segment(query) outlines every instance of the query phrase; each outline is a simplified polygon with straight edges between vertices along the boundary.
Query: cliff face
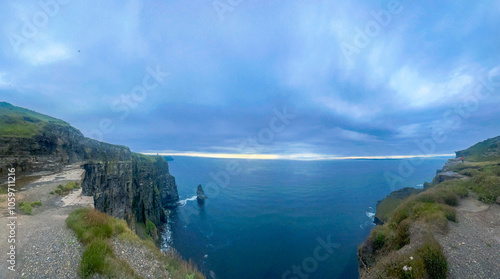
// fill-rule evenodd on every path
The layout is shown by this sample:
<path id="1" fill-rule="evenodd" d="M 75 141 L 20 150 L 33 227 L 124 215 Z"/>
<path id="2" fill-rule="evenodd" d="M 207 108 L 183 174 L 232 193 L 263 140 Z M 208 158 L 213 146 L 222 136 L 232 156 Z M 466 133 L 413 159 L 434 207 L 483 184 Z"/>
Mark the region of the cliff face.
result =
<path id="1" fill-rule="evenodd" d="M 83 194 L 94 197 L 95 208 L 110 215 L 124 219 L 132 226 L 137 222 L 144 222 L 150 220 L 157 225 L 166 219 L 165 210 L 176 205 L 178 198 L 177 188 L 174 177 L 170 175 L 167 161 L 163 157 L 142 155 L 131 152 L 129 148 L 122 146 L 108 144 L 84 137 L 82 133 L 65 122 L 48 116 L 0 102 L 0 177 L 6 175 L 8 168 L 15 167 L 18 175 L 44 171 L 58 171 L 68 164 L 81 163 L 86 172 L 82 185 Z"/>
<path id="2" fill-rule="evenodd" d="M 82 190 L 85 195 L 93 195 L 96 209 L 116 217 L 124 219 L 133 226 L 136 221 L 143 223 L 150 219 L 155 225 L 166 221 L 165 209 L 175 207 L 178 200 L 178 195 L 174 177 L 169 174 L 168 164 L 164 158 L 160 157 L 144 159 L 140 155 L 132 154 L 130 160 L 124 161 L 115 161 L 93 162 L 85 163 L 83 166 L 85 170 L 85 177 L 82 184 Z"/>

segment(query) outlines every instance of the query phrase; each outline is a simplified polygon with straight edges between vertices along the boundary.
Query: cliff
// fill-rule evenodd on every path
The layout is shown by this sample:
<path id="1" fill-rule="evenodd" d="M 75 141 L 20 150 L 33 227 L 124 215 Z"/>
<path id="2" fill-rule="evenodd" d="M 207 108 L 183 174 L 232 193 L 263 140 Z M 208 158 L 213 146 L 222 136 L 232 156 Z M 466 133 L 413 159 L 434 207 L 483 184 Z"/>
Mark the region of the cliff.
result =
<path id="1" fill-rule="evenodd" d="M 112 161 L 94 161 L 85 163 L 83 166 L 85 170 L 85 177 L 82 184 L 82 190 L 85 195 L 93 195 L 95 208 L 112 216 L 124 219 L 133 227 L 135 221 L 143 223 L 149 220 L 157 225 L 166 221 L 165 209 L 175 207 L 178 197 L 177 188 L 175 182 L 175 178 L 169 174 L 168 163 L 163 157 L 154 157 L 150 158 L 139 154 L 131 153 L 128 160 Z"/>
<path id="2" fill-rule="evenodd" d="M 82 185 L 83 194 L 93 196 L 96 209 L 112 216 L 124 219 L 134 228 L 136 222 L 145 223 L 148 219 L 157 225 L 166 220 L 165 210 L 175 206 L 178 199 L 177 188 L 174 177 L 170 175 L 167 161 L 163 157 L 155 156 L 146 156 L 134 153 L 127 147 L 105 143 L 84 137 L 82 133 L 63 121 L 0 101 L 0 155 L 2 159 L 0 163 L 0 177 L 5 176 L 9 167 L 15 167 L 19 176 L 44 171 L 52 172 L 61 170 L 65 166 L 69 164 L 80 163 L 85 170 L 85 175 Z"/>
<path id="3" fill-rule="evenodd" d="M 465 150 L 456 152 L 457 158 L 448 160 L 441 170 L 437 171 L 432 183 L 425 183 L 423 190 L 406 188 L 393 192 L 377 204 L 377 225 L 358 249 L 359 271 L 360 278 L 446 278 L 447 274 L 453 277 L 467 271 L 468 265 L 460 258 L 453 256 L 455 251 L 449 247 L 447 239 L 458 239 L 470 232 L 479 235 L 484 235 L 487 240 L 495 228 L 493 222 L 489 222 L 499 209 L 495 204 L 500 202 L 500 136 L 477 144 Z M 492 210 L 482 213 L 472 210 L 476 214 L 472 217 L 463 212 L 469 210 L 471 204 L 487 204 L 480 207 L 484 210 L 490 205 Z M 463 225 L 463 218 L 469 220 L 481 218 L 488 220 L 488 227 L 475 224 Z M 468 252 L 476 260 L 485 252 L 472 246 Z M 479 265 L 488 266 L 490 260 L 484 259 Z M 486 245 L 485 249 L 492 248 Z M 466 161 L 461 160 L 462 155 Z M 449 227 L 453 228 L 451 233 Z"/>

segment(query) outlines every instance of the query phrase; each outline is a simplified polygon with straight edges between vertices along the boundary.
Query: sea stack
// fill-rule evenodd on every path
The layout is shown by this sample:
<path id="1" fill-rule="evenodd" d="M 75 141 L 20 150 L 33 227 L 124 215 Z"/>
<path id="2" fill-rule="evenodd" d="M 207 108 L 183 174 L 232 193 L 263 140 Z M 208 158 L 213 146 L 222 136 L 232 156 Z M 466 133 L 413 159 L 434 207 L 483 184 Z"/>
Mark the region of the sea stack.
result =
<path id="1" fill-rule="evenodd" d="M 197 200 L 199 204 L 203 204 L 205 199 L 207 199 L 207 197 L 205 196 L 202 186 L 200 185 L 202 184 L 198 185 L 197 192 Z"/>

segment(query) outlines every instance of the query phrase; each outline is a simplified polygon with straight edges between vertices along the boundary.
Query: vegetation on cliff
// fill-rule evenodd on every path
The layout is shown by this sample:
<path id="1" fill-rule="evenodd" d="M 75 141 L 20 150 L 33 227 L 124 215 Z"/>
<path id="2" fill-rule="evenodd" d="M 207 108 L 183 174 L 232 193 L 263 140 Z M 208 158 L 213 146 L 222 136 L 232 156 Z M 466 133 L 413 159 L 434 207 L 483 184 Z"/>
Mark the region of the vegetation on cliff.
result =
<path id="1" fill-rule="evenodd" d="M 484 148 L 484 142 L 456 154 L 467 154 L 476 162 L 469 162 L 467 156 L 465 164 L 458 160 L 450 160 L 456 163 L 446 165 L 446 171 L 455 172 L 466 177 L 459 179 L 446 180 L 440 183 L 428 184 L 425 191 L 413 194 L 400 202 L 398 195 L 388 196 L 390 202 L 382 203 L 384 212 L 379 215 L 387 218 L 383 225 L 375 227 L 366 241 L 359 247 L 360 273 L 360 278 L 446 278 L 447 274 L 448 264 L 442 248 L 434 237 L 434 233 L 446 233 L 449 222 L 457 222 L 455 206 L 460 203 L 461 198 L 472 196 L 485 203 L 496 203 L 500 196 L 500 160 L 492 160 L 492 158 L 499 158 L 500 150 L 497 145 L 493 149 L 495 138 L 487 141 L 488 148 Z"/>
<path id="2" fill-rule="evenodd" d="M 168 270 L 171 278 L 178 279 L 194 278 L 199 279 L 205 278 L 192 264 L 186 262 L 174 251 L 167 253 L 162 253 L 155 245 L 151 239 L 141 239 L 129 229 L 126 222 L 93 209 L 85 208 L 74 210 L 66 220 L 66 225 L 75 232 L 79 241 L 86 247 L 79 267 L 79 274 L 86 279 L 97 273 L 107 278 L 141 278 L 127 262 L 117 256 L 113 244 L 113 239 L 117 238 L 122 241 L 126 241 L 135 243 L 147 248 L 154 254 L 156 259 L 163 263 L 162 268 Z"/>
<path id="3" fill-rule="evenodd" d="M 41 132 L 46 125 L 53 124 L 68 127 L 71 125 L 61 120 L 23 108 L 17 107 L 5 102 L 0 102 L 0 135 L 7 137 L 31 137 Z"/>

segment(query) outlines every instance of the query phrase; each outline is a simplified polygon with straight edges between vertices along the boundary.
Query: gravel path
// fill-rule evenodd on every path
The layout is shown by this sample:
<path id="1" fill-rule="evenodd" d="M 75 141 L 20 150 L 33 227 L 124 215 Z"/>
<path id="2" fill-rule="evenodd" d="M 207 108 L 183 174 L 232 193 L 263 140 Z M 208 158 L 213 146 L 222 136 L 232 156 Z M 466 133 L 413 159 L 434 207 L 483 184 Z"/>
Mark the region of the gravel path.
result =
<path id="1" fill-rule="evenodd" d="M 156 259 L 155 255 L 146 247 L 125 241 L 121 241 L 115 237 L 114 242 L 114 250 L 116 254 L 119 258 L 123 259 L 129 263 L 131 267 L 135 270 L 138 275 L 145 278 L 170 278 L 169 274 L 165 267 L 163 263 Z"/>
<path id="2" fill-rule="evenodd" d="M 79 206 L 92 206 L 87 199 L 74 199 L 68 204 L 63 203 L 60 197 L 49 194 L 60 184 L 64 184 L 69 181 L 79 181 L 83 172 L 78 166 L 71 166 L 61 173 L 44 177 L 30 183 L 16 195 L 17 201 L 42 201 L 42 206 L 33 208 L 33 215 L 25 215 L 17 208 L 16 259 L 16 271 L 7 270 L 7 254 L 2 252 L 7 250 L 9 244 L 5 241 L 0 241 L 0 262 L 0 278 L 77 278 L 77 268 L 80 262 L 83 249 L 73 232 L 66 227 L 65 220 L 69 213 Z M 3 199 L 0 208 L 0 235 L 4 236 L 8 235 L 6 212 Z"/>
<path id="3" fill-rule="evenodd" d="M 487 206 L 472 198 L 463 199 L 458 209 L 457 216 L 458 223 L 449 223 L 449 232 L 445 235 L 435 234 L 436 237 L 443 247 L 444 251 L 449 263 L 449 278 L 483 278 L 487 279 L 494 278 L 500 278 L 500 205 L 495 205 Z"/>

